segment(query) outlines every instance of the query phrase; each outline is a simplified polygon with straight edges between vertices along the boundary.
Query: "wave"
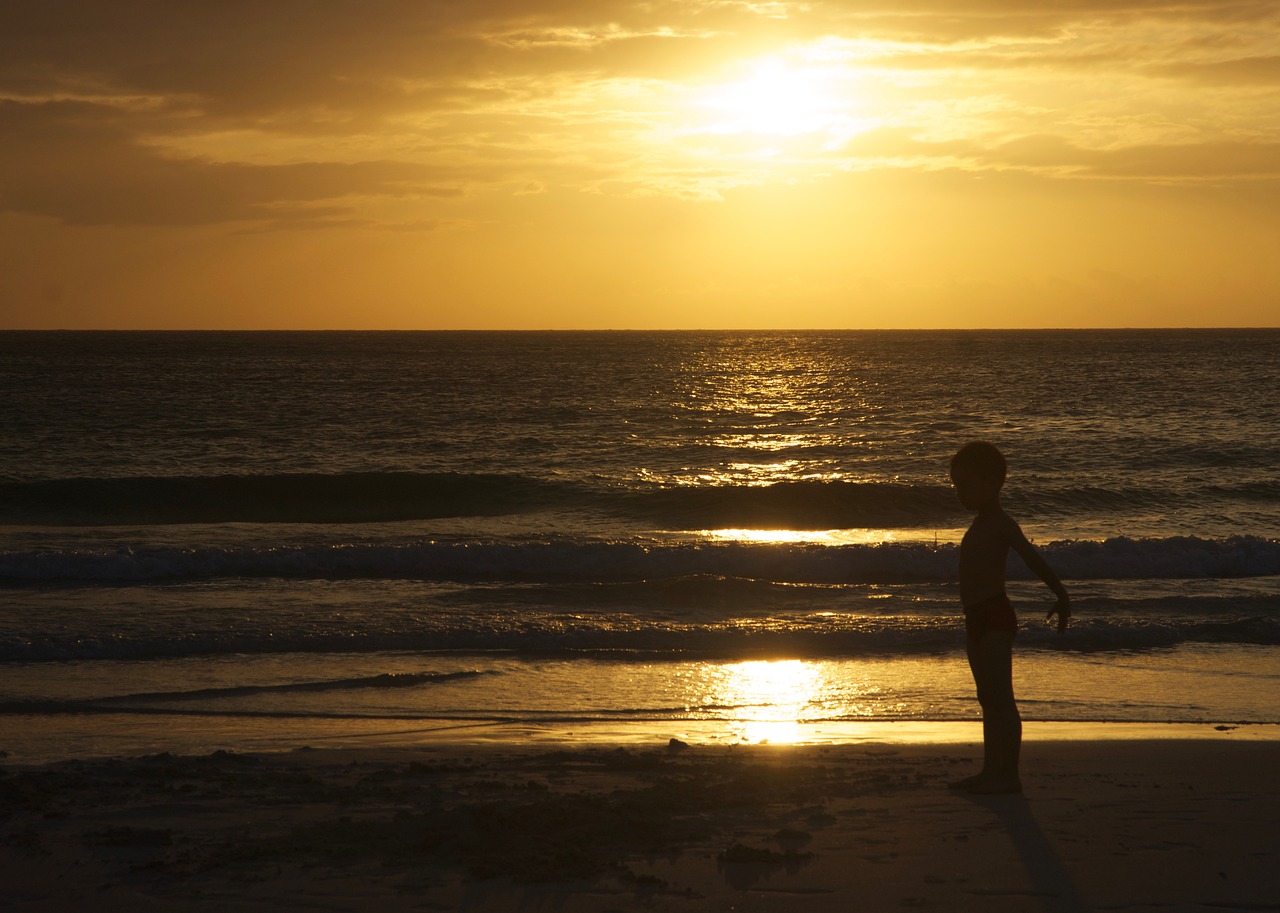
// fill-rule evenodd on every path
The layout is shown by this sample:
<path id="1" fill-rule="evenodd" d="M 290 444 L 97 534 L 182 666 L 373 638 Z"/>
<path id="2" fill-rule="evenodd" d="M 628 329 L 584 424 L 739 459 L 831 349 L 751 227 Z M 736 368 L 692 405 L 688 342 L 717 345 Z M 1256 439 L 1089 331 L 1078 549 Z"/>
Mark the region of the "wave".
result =
<path id="1" fill-rule="evenodd" d="M 1271 505 L 1280 500 L 1280 482 L 1254 481 L 1231 485 L 1209 484 L 1187 485 L 1174 491 L 1160 485 L 1114 487 L 1048 487 L 1037 489 L 1020 489 L 1009 496 L 1010 504 L 1028 508 L 1037 514 L 1048 512 L 1063 516 L 1078 516 L 1082 514 L 1120 514 L 1166 509 L 1173 499 L 1183 503 Z"/>
<path id="2" fill-rule="evenodd" d="M 148 692 L 81 700 L 16 700 L 0 703 L 0 713 L 117 712 L 121 704 L 142 705 L 196 701 L 200 702 L 228 698 L 244 698 L 295 693 L 310 694 L 370 689 L 396 689 L 449 683 L 495 673 L 470 670 L 458 672 L 387 673 L 378 675 L 329 680 L 207 688 L 165 692 Z"/>
<path id="3" fill-rule="evenodd" d="M 314 693 L 368 689 L 393 689 L 445 683 L 477 677 L 488 674 L 475 670 L 456 672 L 383 673 L 378 675 L 355 677 L 332 680 L 195 689 L 173 692 L 153 692 L 125 695 L 119 699 L 134 701 L 204 699 L 254 696 L 263 694 Z"/>
<path id="4" fill-rule="evenodd" d="M 0 482 L 0 523 L 58 525 L 203 524 L 229 522 L 286 523 L 367 523 L 518 514 L 550 509 L 628 518 L 662 529 L 750 526 L 769 528 L 821 529 L 855 526 L 906 526 L 956 521 L 958 506 L 946 486 L 832 481 L 787 481 L 761 486 L 590 485 L 566 480 L 543 480 L 515 474 L 390 472 L 370 473 L 176 477 L 96 478 Z"/>
<path id="5" fill-rule="evenodd" d="M 327 631 L 302 623 L 188 630 L 180 634 L 165 630 L 118 632 L 97 637 L 63 632 L 20 638 L 0 638 L 0 662 L 54 662 L 74 660 L 144 660 L 237 655 L 417 653 L 429 655 L 588 659 L 646 663 L 674 660 L 777 658 L 836 658 L 945 653 L 961 650 L 964 636 L 961 618 L 954 612 L 885 616 L 836 613 L 692 623 L 635 616 L 588 619 L 579 615 L 422 617 L 414 625 L 370 620 L 358 630 Z M 1127 614 L 1078 618 L 1062 638 L 1034 611 L 1020 611 L 1019 644 L 1024 648 L 1086 652 L 1170 648 L 1186 643 L 1280 646 L 1280 613 L 1263 616 Z M 274 687 L 279 691 L 429 686 L 479 673 L 388 676 Z M 232 688 L 164 694 L 166 700 L 244 696 L 261 691 Z"/>
<path id="6" fill-rule="evenodd" d="M 917 542 L 835 545 L 627 541 L 566 539 L 527 541 L 426 541 L 392 545 L 334 544 L 269 547 L 122 547 L 113 549 L 31 550 L 0 552 L 0 583 L 11 585 L 127 584 L 245 578 L 338 579 L 404 579 L 474 583 L 487 581 L 562 582 L 617 582 L 712 577 L 791 583 L 856 584 L 942 583 L 954 580 L 957 564 L 956 545 Z M 1054 542 L 1041 547 L 1059 574 L 1066 579 L 1179 579 L 1252 577 L 1280 575 L 1280 540 L 1245 536 L 1220 539 L 1185 537 Z M 1010 579 L 1028 579 L 1029 573 L 1016 558 L 1010 557 Z"/>
<path id="7" fill-rule="evenodd" d="M 70 526 L 201 524 L 236 522 L 341 524 L 431 520 L 452 517 L 495 517 L 546 511 L 614 518 L 662 530 L 736 527 L 798 529 L 955 526 L 967 520 L 948 485 L 820 480 L 783 481 L 765 485 L 596 483 L 495 473 L 358 472 L 354 473 L 94 478 L 0 481 L 0 524 Z M 1172 494 L 1162 487 L 1020 489 L 1010 495 L 1010 504 L 1042 514 L 1070 516 L 1148 511 L 1167 505 Z M 1271 504 L 1280 501 L 1280 483 L 1264 481 L 1231 486 L 1210 485 L 1177 492 L 1182 501 Z"/>
<path id="8" fill-rule="evenodd" d="M 189 524 L 229 522 L 264 522 L 336 523 L 392 521 L 517 513 L 549 504 L 573 486 L 493 473 L 372 473 L 197 476 L 63 479 L 0 483 L 0 522 L 13 524 L 84 525 Z"/>

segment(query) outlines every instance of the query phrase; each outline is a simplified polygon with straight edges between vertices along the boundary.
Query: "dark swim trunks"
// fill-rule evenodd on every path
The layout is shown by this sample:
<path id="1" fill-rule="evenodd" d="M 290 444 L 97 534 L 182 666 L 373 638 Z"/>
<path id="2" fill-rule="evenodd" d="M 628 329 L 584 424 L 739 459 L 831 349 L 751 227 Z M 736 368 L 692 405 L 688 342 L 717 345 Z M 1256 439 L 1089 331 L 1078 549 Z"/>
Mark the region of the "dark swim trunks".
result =
<path id="1" fill-rule="evenodd" d="M 1011 603 L 1006 595 L 1002 594 L 982 601 L 964 609 L 966 633 L 969 638 L 980 638 L 990 631 L 995 630 L 1016 632 L 1018 625 L 1016 613 Z"/>

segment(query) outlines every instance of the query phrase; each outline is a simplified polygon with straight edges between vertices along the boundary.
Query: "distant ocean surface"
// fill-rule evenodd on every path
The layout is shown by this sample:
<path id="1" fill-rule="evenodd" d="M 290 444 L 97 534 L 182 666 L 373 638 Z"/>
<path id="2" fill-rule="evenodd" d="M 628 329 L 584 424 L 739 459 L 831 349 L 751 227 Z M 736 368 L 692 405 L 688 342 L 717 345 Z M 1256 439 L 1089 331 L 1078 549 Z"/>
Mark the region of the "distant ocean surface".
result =
<path id="1" fill-rule="evenodd" d="M 1013 559 L 1009 589 L 1021 616 L 1015 674 L 1026 719 L 1280 723 L 1280 330 L 1167 331 L 384 333 L 0 333 L 0 729 L 0 748 L 21 759 L 42 720 L 99 716 L 202 721 L 205 732 L 248 719 L 370 726 L 371 721 L 530 722 L 723 721 L 726 738 L 763 740 L 831 722 L 976 719 L 955 585 L 958 540 L 969 520 L 947 484 L 947 459 L 966 440 L 993 440 L 1010 459 L 1005 505 L 1069 585 L 1078 617 L 1064 638 L 1042 623 L 1050 594 Z"/>

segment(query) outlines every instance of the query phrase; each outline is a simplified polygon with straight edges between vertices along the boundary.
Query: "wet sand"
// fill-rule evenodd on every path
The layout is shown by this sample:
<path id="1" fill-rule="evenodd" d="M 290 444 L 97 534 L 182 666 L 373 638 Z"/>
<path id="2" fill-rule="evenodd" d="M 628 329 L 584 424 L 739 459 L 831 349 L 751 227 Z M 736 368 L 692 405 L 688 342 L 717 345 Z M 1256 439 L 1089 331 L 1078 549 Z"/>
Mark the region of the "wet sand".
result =
<path id="1" fill-rule="evenodd" d="M 628 740 L 442 739 L 405 745 L 70 761 L 0 767 L 0 907 L 6 911 L 421 910 L 899 910 L 1280 910 L 1280 742 L 1255 731 L 1201 728 L 1198 738 L 1030 738 L 1024 747 L 1024 795 L 974 798 L 946 787 L 974 770 L 980 747 L 966 742 L 907 739 L 802 745 L 725 745 L 661 740 L 649 732 Z"/>

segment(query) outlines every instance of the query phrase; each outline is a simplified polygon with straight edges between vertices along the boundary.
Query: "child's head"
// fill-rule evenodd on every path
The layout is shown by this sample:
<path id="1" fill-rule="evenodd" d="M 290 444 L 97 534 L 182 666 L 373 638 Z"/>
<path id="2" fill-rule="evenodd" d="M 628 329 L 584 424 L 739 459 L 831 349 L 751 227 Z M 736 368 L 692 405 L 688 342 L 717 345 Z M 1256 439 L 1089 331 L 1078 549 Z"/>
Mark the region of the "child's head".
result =
<path id="1" fill-rule="evenodd" d="M 951 458 L 951 471 L 954 476 L 958 471 L 966 474 L 975 475 L 1002 485 L 1006 479 L 1007 465 L 1004 457 L 996 446 L 984 441 L 976 441 L 965 445 Z"/>
<path id="2" fill-rule="evenodd" d="M 982 441 L 965 444 L 951 459 L 951 477 L 961 501 L 967 508 L 978 509 L 997 497 L 1006 477 L 1007 469 L 1006 461 L 1000 451 L 992 444 Z"/>

